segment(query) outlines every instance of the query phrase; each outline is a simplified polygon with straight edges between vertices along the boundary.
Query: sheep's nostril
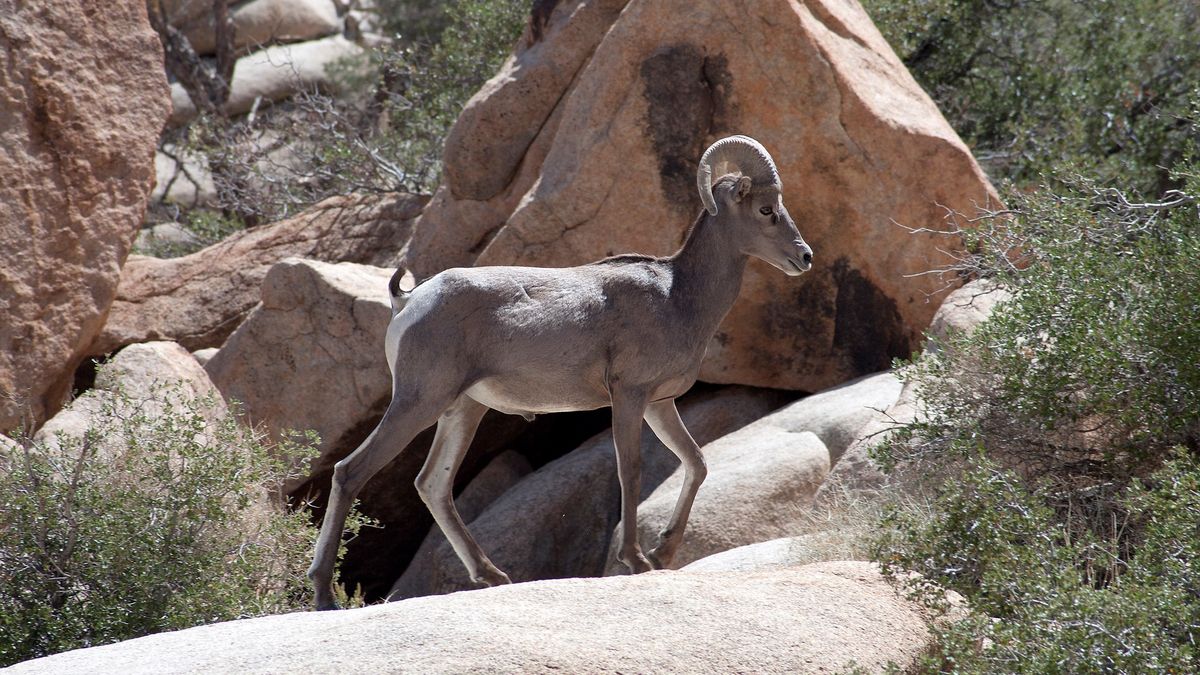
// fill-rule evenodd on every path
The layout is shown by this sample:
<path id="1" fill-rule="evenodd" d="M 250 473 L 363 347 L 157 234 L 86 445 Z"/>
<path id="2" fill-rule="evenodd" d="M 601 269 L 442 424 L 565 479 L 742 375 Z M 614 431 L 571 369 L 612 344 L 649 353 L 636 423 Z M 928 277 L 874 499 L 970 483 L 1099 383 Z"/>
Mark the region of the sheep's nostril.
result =
<path id="1" fill-rule="evenodd" d="M 802 256 L 803 262 L 807 265 L 812 265 L 812 255 L 811 251 L 805 251 Z"/>

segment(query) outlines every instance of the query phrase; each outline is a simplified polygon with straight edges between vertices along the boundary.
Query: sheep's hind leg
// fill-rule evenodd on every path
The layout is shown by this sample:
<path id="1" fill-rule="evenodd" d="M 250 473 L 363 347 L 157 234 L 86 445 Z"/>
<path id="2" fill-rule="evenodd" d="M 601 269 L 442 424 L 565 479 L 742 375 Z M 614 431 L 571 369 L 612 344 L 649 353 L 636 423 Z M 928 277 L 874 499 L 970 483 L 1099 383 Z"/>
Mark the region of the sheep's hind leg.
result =
<path id="1" fill-rule="evenodd" d="M 614 444 L 616 448 L 618 476 L 621 489 L 621 508 L 622 514 L 620 531 L 621 543 L 617 558 L 635 574 L 652 570 L 652 566 L 643 553 L 638 542 L 637 511 L 640 493 L 641 452 L 640 443 L 642 419 L 646 409 L 645 395 L 615 391 L 612 399 Z"/>
<path id="2" fill-rule="evenodd" d="M 403 401 L 393 398 L 381 421 L 364 442 L 353 452 L 335 465 L 328 503 L 317 542 L 313 560 L 308 570 L 308 576 L 314 584 L 316 610 L 337 609 L 332 589 L 333 571 L 346 520 L 353 501 L 369 479 L 399 454 L 417 434 L 433 422 L 440 409 L 410 405 L 411 401 Z"/>
<path id="3" fill-rule="evenodd" d="M 669 567 L 681 542 L 696 494 L 707 473 L 705 462 L 699 447 L 683 424 L 673 399 L 649 404 L 645 418 L 653 431 L 666 446 L 680 458 L 685 472 L 684 483 L 668 524 L 660 533 L 657 545 L 648 555 L 650 561 L 658 570 Z"/>
<path id="4" fill-rule="evenodd" d="M 463 394 L 440 418 L 428 458 L 416 479 L 416 488 L 443 533 L 466 568 L 473 582 L 490 586 L 510 583 L 509 577 L 491 562 L 467 529 L 456 509 L 453 498 L 454 479 L 481 420 L 488 408 Z"/>

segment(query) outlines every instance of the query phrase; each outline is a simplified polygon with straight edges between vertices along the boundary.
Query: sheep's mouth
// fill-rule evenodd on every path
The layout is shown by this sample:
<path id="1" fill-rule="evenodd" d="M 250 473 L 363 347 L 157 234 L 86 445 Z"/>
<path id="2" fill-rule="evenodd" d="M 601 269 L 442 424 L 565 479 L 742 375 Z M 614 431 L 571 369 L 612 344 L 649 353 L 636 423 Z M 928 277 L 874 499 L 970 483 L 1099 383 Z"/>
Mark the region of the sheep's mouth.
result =
<path id="1" fill-rule="evenodd" d="M 790 267 L 796 271 L 796 275 L 802 274 L 810 269 L 812 265 L 809 263 L 802 265 L 796 261 L 788 257 L 787 261 Z"/>

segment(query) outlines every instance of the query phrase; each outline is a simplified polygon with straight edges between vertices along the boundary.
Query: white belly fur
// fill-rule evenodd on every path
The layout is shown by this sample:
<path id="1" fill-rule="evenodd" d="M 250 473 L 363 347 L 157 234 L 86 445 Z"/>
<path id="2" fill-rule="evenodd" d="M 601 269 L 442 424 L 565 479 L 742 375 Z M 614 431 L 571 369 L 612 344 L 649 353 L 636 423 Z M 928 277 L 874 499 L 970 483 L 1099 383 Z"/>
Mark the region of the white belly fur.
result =
<path id="1" fill-rule="evenodd" d="M 533 387 L 520 389 L 531 393 L 518 393 L 494 379 L 485 379 L 469 387 L 464 393 L 473 399 L 491 408 L 507 414 L 521 415 L 590 410 L 604 407 L 610 404 L 607 394 L 599 395 L 578 390 L 564 391 L 554 387 Z"/>

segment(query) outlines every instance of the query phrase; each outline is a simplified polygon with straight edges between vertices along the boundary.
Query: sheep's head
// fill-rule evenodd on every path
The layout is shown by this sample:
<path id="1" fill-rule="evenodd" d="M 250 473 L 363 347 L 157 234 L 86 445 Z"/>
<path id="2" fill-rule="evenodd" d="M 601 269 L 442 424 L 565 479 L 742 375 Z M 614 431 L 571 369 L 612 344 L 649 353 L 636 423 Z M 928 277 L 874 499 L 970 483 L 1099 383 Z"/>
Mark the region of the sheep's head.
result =
<path id="1" fill-rule="evenodd" d="M 783 203 L 781 180 L 773 159 L 762 145 L 750 137 L 737 135 L 719 140 L 711 145 L 701 157 L 697 177 L 698 189 L 706 210 L 712 216 L 720 215 L 725 226 L 737 228 L 742 253 L 760 258 L 791 276 L 797 276 L 812 267 L 812 250 L 804 241 Z M 731 171 L 732 175 L 716 173 L 720 178 L 714 186 L 712 179 L 715 171 Z"/>

